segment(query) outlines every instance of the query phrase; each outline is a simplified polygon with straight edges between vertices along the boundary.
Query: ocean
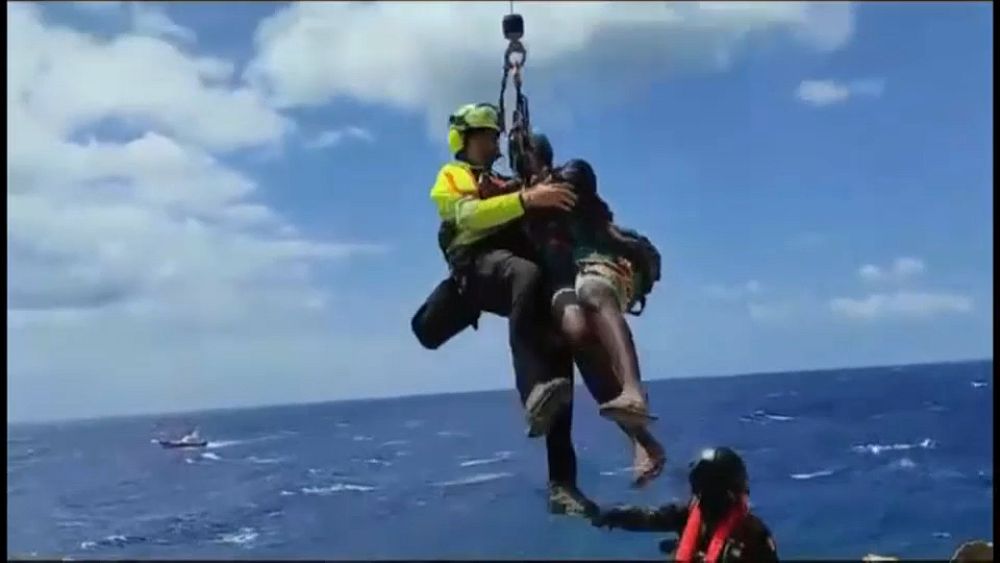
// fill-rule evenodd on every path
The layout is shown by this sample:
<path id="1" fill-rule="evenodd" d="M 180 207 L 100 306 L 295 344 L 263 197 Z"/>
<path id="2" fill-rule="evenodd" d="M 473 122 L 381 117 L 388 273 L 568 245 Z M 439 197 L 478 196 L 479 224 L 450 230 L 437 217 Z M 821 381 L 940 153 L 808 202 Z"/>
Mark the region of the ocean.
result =
<path id="1" fill-rule="evenodd" d="M 662 535 L 595 529 L 582 519 L 547 514 L 544 443 L 527 439 L 514 391 L 430 396 L 42 424 L 8 426 L 7 557 L 136 558 L 480 558 L 608 558 L 663 559 L 657 548 Z M 993 360 L 966 363 L 657 381 L 648 384 L 652 409 L 660 418 L 654 427 L 671 457 L 664 475 L 643 491 L 629 488 L 629 449 L 615 427 L 597 416 L 593 400 L 578 388 L 574 424 L 581 488 L 602 506 L 622 503 L 650 505 L 686 498 L 686 464 L 706 445 L 728 445 L 743 453 L 750 472 L 753 509 L 771 526 L 781 557 L 857 558 L 871 552 L 907 557 L 944 558 L 968 538 L 992 539 L 993 465 Z M 157 431 L 196 424 L 210 445 L 199 451 L 164 450 L 151 442 Z"/>

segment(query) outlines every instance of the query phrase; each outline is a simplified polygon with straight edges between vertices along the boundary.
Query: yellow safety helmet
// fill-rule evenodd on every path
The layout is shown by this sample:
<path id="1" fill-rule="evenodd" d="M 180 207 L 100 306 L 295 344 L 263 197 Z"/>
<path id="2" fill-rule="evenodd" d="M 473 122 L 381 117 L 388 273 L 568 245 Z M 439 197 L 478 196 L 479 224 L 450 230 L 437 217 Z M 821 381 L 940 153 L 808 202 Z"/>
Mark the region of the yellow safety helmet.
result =
<path id="1" fill-rule="evenodd" d="M 476 104 L 468 104 L 461 107 L 449 117 L 448 145 L 452 154 L 458 154 L 464 147 L 464 134 L 470 130 L 477 129 L 491 129 L 497 131 L 501 131 L 499 110 L 495 105 L 487 103 L 478 103 Z"/>

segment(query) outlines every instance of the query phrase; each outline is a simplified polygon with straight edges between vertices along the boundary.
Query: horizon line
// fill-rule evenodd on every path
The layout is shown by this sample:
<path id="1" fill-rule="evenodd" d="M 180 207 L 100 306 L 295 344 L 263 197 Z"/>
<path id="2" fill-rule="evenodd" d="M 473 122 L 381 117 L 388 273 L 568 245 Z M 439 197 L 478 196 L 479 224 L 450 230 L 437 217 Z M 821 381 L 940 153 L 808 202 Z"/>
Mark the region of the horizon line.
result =
<path id="1" fill-rule="evenodd" d="M 299 407 L 361 402 L 374 402 L 445 396 L 482 394 L 509 391 L 510 387 L 452 391 L 421 392 L 387 396 L 366 396 L 347 399 L 330 399 L 311 401 L 280 403 L 267 403 L 222 407 L 208 407 L 189 410 L 167 411 L 46 419 L 8 420 L 7 427 L 92 422 L 120 419 L 167 417 L 216 414 L 229 411 Z M 652 378 L 643 381 L 643 383 L 666 381 L 684 381 L 696 379 L 716 379 L 793 374 L 814 374 L 841 371 L 850 371 L 928 366 L 993 362 L 993 357 L 915 362 L 910 363 L 792 369 L 773 371 L 759 371 L 744 373 L 698 375 Z M 574 388 L 582 386 L 582 382 L 574 379 Z"/>

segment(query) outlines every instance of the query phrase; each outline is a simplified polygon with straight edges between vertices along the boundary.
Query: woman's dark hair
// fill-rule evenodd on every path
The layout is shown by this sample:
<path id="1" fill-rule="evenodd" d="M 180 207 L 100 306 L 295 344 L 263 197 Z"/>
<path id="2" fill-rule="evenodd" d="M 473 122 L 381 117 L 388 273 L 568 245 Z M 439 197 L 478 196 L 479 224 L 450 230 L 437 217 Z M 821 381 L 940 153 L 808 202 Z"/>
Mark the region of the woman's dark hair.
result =
<path id="1" fill-rule="evenodd" d="M 596 174 L 591 166 L 587 161 L 580 159 L 572 159 L 558 168 L 558 178 L 571 184 L 578 197 L 577 210 L 581 217 L 594 225 L 605 222 L 613 222 L 613 214 L 605 201 L 598 195 Z"/>

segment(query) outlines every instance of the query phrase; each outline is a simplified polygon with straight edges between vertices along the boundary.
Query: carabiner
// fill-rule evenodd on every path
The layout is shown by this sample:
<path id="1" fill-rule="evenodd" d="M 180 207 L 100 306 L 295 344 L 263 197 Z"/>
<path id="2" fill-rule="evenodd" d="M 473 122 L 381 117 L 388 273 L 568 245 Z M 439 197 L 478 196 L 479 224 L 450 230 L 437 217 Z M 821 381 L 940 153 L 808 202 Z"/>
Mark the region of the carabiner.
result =
<path id="1" fill-rule="evenodd" d="M 525 47 L 519 40 L 511 40 L 504 54 L 505 68 L 508 69 L 522 66 L 526 63 L 527 53 Z M 514 60 L 515 55 L 520 55 L 520 60 Z"/>

